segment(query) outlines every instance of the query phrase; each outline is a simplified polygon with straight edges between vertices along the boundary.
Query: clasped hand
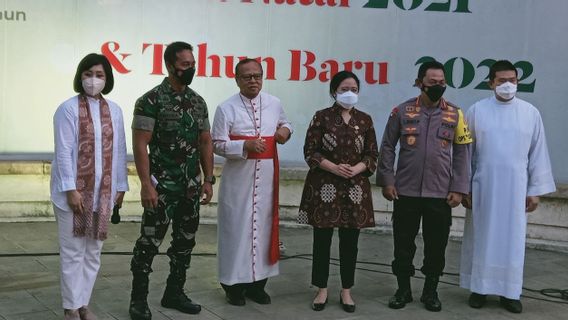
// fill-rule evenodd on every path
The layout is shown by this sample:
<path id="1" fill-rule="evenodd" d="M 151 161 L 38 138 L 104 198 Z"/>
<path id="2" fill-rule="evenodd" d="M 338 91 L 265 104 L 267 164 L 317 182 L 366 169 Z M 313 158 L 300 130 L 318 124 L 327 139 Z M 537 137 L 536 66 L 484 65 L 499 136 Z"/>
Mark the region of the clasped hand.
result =
<path id="1" fill-rule="evenodd" d="M 267 146 L 266 144 L 266 140 L 259 137 L 260 138 L 250 140 L 246 140 L 244 143 L 244 147 L 246 151 L 250 152 L 261 153 L 265 151 Z"/>
<path id="2" fill-rule="evenodd" d="M 361 173 L 366 170 L 366 168 L 365 164 L 361 163 L 355 164 L 357 165 L 352 166 L 348 164 L 345 164 L 341 163 L 343 164 L 339 164 L 332 166 L 331 171 L 333 173 L 338 176 L 348 179 L 353 177 Z"/>

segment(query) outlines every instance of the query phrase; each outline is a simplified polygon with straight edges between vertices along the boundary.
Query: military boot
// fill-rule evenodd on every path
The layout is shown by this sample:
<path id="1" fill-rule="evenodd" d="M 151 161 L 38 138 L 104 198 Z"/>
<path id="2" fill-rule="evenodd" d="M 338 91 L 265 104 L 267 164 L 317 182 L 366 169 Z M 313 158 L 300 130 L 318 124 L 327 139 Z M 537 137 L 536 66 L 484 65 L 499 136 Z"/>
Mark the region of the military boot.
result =
<path id="1" fill-rule="evenodd" d="M 152 315 L 148 306 L 147 300 L 149 280 L 149 275 L 146 273 L 133 273 L 133 276 L 131 298 L 129 309 L 129 313 L 132 320 L 151 320 Z"/>
<path id="2" fill-rule="evenodd" d="M 184 285 L 186 281 L 186 269 L 182 270 L 175 270 L 175 274 L 171 272 L 167 280 L 167 286 L 161 301 L 161 305 L 166 308 L 170 308 L 175 309 L 181 312 L 191 314 L 198 314 L 201 310 L 201 305 L 193 303 L 191 299 L 185 294 L 184 289 Z"/>
<path id="3" fill-rule="evenodd" d="M 390 299 L 388 304 L 389 308 L 394 309 L 399 309 L 405 307 L 406 303 L 412 302 L 413 300 L 411 292 L 410 281 L 410 276 L 397 276 L 398 288 L 394 296 Z"/>
<path id="4" fill-rule="evenodd" d="M 438 297 L 437 289 L 439 278 L 438 276 L 426 276 L 423 291 L 420 300 L 424 305 L 427 310 L 435 312 L 441 311 L 442 307 L 441 302 Z"/>

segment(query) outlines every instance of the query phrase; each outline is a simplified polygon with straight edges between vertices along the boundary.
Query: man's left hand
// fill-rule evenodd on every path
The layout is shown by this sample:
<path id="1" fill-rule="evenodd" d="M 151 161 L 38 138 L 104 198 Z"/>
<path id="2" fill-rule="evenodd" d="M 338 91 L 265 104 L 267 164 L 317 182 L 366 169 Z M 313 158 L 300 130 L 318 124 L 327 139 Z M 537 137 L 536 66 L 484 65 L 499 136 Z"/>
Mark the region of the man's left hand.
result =
<path id="1" fill-rule="evenodd" d="M 526 199 L 526 212 L 533 212 L 537 207 L 539 203 L 539 197 L 535 196 L 527 196 Z"/>
<path id="2" fill-rule="evenodd" d="M 204 182 L 201 189 L 201 194 L 200 198 L 201 200 L 200 204 L 204 205 L 209 203 L 211 201 L 213 194 L 213 188 L 211 183 L 207 182 Z"/>
<path id="3" fill-rule="evenodd" d="M 278 144 L 284 144 L 288 139 L 290 135 L 290 130 L 286 127 L 282 127 L 278 128 L 275 134 L 275 138 Z"/>
<path id="4" fill-rule="evenodd" d="M 457 206 L 461 203 L 463 195 L 461 193 L 453 192 L 449 192 L 448 196 L 447 197 L 447 204 L 452 208 L 456 207 Z"/>

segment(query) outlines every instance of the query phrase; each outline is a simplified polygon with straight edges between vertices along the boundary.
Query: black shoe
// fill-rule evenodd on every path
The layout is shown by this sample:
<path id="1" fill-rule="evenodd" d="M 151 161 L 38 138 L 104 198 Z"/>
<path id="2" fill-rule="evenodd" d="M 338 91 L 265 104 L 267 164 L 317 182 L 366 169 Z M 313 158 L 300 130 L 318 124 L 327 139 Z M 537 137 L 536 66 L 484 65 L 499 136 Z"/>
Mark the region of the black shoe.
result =
<path id="1" fill-rule="evenodd" d="M 388 306 L 392 309 L 400 309 L 404 307 L 408 303 L 412 302 L 413 300 L 411 293 L 409 290 L 404 290 L 398 289 L 393 297 L 390 298 Z"/>
<path id="2" fill-rule="evenodd" d="M 510 312 L 515 313 L 521 313 L 522 311 L 522 305 L 520 301 L 520 300 L 509 299 L 504 297 L 500 297 L 500 303 L 504 308 Z"/>
<path id="3" fill-rule="evenodd" d="M 264 304 L 262 305 L 271 304 L 271 299 L 269 295 L 263 290 L 265 289 L 258 289 L 254 290 L 248 289 L 245 292 L 245 296 L 250 299 L 259 304 Z"/>
<path id="4" fill-rule="evenodd" d="M 442 307 L 441 302 L 438 298 L 438 295 L 436 291 L 432 292 L 423 293 L 420 299 L 420 300 L 424 305 L 426 309 L 430 311 L 437 312 L 441 311 Z"/>
<path id="5" fill-rule="evenodd" d="M 198 314 L 201 310 L 201 305 L 193 303 L 191 299 L 181 290 L 169 290 L 166 286 L 166 290 L 162 299 L 161 302 L 162 307 L 175 309 L 183 313 L 192 314 Z"/>
<path id="6" fill-rule="evenodd" d="M 485 305 L 486 301 L 487 295 L 477 294 L 479 293 L 472 292 L 469 298 L 468 302 L 470 307 L 478 309 L 483 307 Z"/>
<path id="7" fill-rule="evenodd" d="M 328 301 L 327 297 L 325 301 L 326 302 L 321 303 L 317 303 L 313 302 L 312 305 L 312 310 L 316 311 L 320 311 L 324 310 L 326 305 Z"/>
<path id="8" fill-rule="evenodd" d="M 131 300 L 129 308 L 129 314 L 132 320 L 151 320 L 152 316 L 152 315 L 148 306 L 146 299 L 141 299 L 137 300 Z"/>
<path id="9" fill-rule="evenodd" d="M 246 303 L 243 293 L 235 292 L 235 290 L 227 290 L 225 294 L 226 298 L 226 301 L 230 304 L 236 306 L 244 306 Z"/>
<path id="10" fill-rule="evenodd" d="M 351 313 L 355 312 L 356 307 L 355 304 L 344 304 L 342 299 L 341 292 L 340 295 L 340 303 L 342 307 L 345 312 Z"/>

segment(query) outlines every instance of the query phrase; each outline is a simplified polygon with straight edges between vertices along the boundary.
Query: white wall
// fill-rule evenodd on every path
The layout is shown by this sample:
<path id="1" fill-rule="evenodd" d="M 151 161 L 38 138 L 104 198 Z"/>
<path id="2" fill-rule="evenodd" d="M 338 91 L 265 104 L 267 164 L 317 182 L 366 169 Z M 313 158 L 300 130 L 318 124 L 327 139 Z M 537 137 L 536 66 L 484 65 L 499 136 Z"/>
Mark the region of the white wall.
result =
<path id="1" fill-rule="evenodd" d="M 568 73 L 566 32 L 568 28 L 568 0 L 505 0 L 495 1 L 451 0 L 181 0 L 0 0 L 0 153 L 49 152 L 53 150 L 51 117 L 58 105 L 73 94 L 72 81 L 78 61 L 87 53 L 108 50 L 107 56 L 116 58 L 129 72 L 121 73 L 115 68 L 115 90 L 108 96 L 123 107 L 128 135 L 134 100 L 160 82 L 163 76 L 150 74 L 163 66 L 153 64 L 153 51 L 161 45 L 180 40 L 194 44 L 197 60 L 207 59 L 202 50 L 207 46 L 207 55 L 229 56 L 272 57 L 275 62 L 274 79 L 264 80 L 264 90 L 280 97 L 297 132 L 280 153 L 283 161 L 303 163 L 302 149 L 305 131 L 314 112 L 330 104 L 327 80 L 319 81 L 319 74 L 329 77 L 331 59 L 343 67 L 343 62 L 360 61 L 376 66 L 371 77 L 377 80 L 379 62 L 383 71 L 380 83 L 366 82 L 364 70 L 356 70 L 362 81 L 360 108 L 372 114 L 380 139 L 390 108 L 419 92 L 412 86 L 419 58 L 429 56 L 447 64 L 454 88 L 447 89 L 446 97 L 465 108 L 492 92 L 475 88 L 488 76 L 487 59 L 508 59 L 518 64 L 523 78 L 522 83 L 534 87 L 518 95 L 538 106 L 541 111 L 546 128 L 556 182 L 568 183 L 568 167 L 561 165 L 567 161 L 564 122 L 568 119 L 567 94 L 564 77 Z M 198 68 L 199 74 L 192 85 L 208 102 L 211 122 L 216 105 L 238 90 L 233 79 L 225 75 L 223 62 L 220 77 L 213 77 L 211 61 L 207 60 L 205 68 Z M 304 81 L 309 74 L 305 66 L 308 51 L 314 54 L 318 78 Z M 301 63 L 292 63 L 298 55 Z"/>

